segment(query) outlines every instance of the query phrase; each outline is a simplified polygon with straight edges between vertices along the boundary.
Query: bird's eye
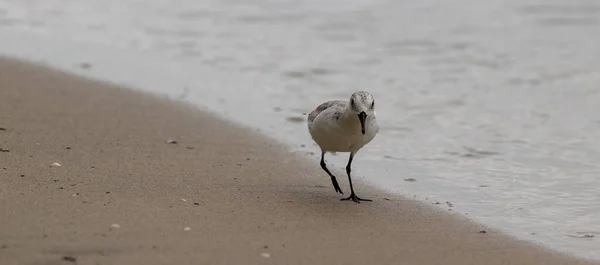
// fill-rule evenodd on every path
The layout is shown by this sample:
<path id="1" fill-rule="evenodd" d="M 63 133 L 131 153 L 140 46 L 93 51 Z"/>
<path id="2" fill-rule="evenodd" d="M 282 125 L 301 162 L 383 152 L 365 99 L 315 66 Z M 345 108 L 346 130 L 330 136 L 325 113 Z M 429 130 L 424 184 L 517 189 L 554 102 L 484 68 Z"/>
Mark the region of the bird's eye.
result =
<path id="1" fill-rule="evenodd" d="M 372 110 L 374 107 L 375 102 L 373 100 L 371 107 Z"/>

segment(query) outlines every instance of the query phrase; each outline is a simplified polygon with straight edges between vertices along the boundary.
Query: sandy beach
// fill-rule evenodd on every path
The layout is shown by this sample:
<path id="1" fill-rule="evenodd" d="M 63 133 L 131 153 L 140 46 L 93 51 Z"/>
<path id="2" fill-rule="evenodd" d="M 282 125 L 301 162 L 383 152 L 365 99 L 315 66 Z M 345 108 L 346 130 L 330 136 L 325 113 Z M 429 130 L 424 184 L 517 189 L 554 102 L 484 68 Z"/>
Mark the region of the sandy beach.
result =
<path id="1" fill-rule="evenodd" d="M 600 264 L 581 260 L 521 241 L 462 218 L 400 196 L 385 193 L 355 180 L 358 194 L 375 202 L 359 204 L 343 200 L 334 192 L 329 179 L 319 166 L 287 151 L 284 146 L 249 129 L 219 119 L 190 106 L 109 84 L 78 77 L 38 65 L 2 57 L 0 61 L 0 218 L 0 264 L 342 264 Z M 344 191 L 349 191 L 347 180 L 342 170 L 334 170 Z"/>

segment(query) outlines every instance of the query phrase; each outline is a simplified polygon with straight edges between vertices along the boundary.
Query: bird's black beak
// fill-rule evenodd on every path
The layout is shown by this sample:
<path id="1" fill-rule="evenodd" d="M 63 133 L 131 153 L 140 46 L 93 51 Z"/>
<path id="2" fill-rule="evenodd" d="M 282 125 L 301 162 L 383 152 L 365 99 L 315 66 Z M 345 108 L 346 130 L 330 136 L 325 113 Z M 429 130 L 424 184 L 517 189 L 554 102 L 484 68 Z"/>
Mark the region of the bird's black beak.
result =
<path id="1" fill-rule="evenodd" d="M 361 131 L 364 136 L 365 132 L 365 122 L 367 115 L 364 111 L 360 113 L 359 112 L 358 116 L 361 126 Z"/>

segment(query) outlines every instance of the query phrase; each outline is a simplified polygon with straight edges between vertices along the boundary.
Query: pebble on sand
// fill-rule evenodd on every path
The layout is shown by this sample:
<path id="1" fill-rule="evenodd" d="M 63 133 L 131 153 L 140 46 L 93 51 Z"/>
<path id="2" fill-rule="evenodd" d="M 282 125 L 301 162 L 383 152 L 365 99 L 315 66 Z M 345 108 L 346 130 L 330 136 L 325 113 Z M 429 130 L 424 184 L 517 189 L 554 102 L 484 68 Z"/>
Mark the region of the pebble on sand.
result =
<path id="1" fill-rule="evenodd" d="M 270 258 L 271 257 L 270 253 L 264 252 L 260 254 L 262 255 L 261 256 L 265 258 Z"/>
<path id="2" fill-rule="evenodd" d="M 56 162 L 55 162 L 51 164 L 53 165 L 52 166 L 56 167 L 60 167 L 62 165 Z"/>
<path id="3" fill-rule="evenodd" d="M 112 223 L 111 228 L 116 228 L 116 229 L 120 228 L 120 225 L 116 223 L 114 224 L 113 225 Z"/>
<path id="4" fill-rule="evenodd" d="M 190 227 L 186 227 L 185 226 L 184 231 L 189 231 L 192 229 Z"/>
<path id="5" fill-rule="evenodd" d="M 177 144 L 178 143 L 177 140 L 171 139 L 169 140 L 167 140 L 166 143 L 171 144 Z"/>

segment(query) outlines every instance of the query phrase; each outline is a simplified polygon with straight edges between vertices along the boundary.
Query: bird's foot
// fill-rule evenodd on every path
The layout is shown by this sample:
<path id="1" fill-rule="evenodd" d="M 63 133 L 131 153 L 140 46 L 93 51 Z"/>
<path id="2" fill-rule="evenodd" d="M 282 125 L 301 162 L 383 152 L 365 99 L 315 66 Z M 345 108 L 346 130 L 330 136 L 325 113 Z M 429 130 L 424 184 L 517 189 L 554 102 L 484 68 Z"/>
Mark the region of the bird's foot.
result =
<path id="1" fill-rule="evenodd" d="M 341 194 L 343 194 L 343 193 L 335 177 L 331 177 L 332 183 L 334 187 L 335 191 Z"/>
<path id="2" fill-rule="evenodd" d="M 351 195 L 349 197 L 341 199 L 343 201 L 347 200 L 351 200 L 357 203 L 360 203 L 360 201 L 367 201 L 371 202 L 373 200 L 369 199 L 363 199 L 355 195 L 355 193 L 351 193 Z"/>

